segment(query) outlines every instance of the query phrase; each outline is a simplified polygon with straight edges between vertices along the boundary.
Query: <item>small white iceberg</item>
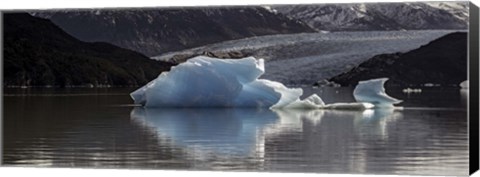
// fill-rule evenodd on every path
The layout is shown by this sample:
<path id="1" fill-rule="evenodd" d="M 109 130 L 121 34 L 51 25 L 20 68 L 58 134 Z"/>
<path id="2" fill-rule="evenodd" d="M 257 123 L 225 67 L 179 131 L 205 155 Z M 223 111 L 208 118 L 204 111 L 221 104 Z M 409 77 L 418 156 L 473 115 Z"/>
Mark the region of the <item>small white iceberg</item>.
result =
<path id="1" fill-rule="evenodd" d="M 377 107 L 393 107 L 393 105 L 401 102 L 403 101 L 393 98 L 386 94 L 384 86 L 384 83 L 389 79 L 387 78 L 380 78 L 378 79 L 373 79 L 365 81 L 360 81 L 354 90 L 353 95 L 354 93 L 354 97 L 357 102 L 363 102 L 370 103 L 376 106 Z"/>
<path id="2" fill-rule="evenodd" d="M 468 89 L 469 87 L 469 82 L 470 81 L 466 80 L 464 81 L 459 84 L 462 89 Z"/>
<path id="3" fill-rule="evenodd" d="M 383 85 L 389 78 L 383 78 L 360 82 L 353 92 L 357 103 L 341 103 L 325 104 L 319 96 L 315 94 L 301 101 L 300 96 L 304 94 L 302 88 L 289 88 L 281 83 L 259 78 L 265 71 L 263 58 L 258 60 L 253 57 L 249 57 L 241 59 L 219 59 L 202 56 L 197 56 L 183 63 L 171 68 L 170 72 L 165 72 L 159 75 L 159 77 L 137 90 L 131 93 L 134 102 L 145 107 L 258 107 L 262 107 L 276 109 L 291 108 L 300 109 L 369 109 L 375 107 L 393 107 L 393 105 L 402 101 L 391 97 L 386 94 Z"/>

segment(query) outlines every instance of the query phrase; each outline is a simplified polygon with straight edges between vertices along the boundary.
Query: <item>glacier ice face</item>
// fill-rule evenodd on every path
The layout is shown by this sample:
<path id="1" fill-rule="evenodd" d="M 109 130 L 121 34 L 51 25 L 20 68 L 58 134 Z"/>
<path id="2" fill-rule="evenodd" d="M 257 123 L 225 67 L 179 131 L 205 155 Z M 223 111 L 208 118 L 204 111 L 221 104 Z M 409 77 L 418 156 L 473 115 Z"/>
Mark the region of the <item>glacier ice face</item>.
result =
<path id="1" fill-rule="evenodd" d="M 202 56 L 197 56 L 177 66 L 171 68 L 170 72 L 165 72 L 159 75 L 159 77 L 137 90 L 130 94 L 136 104 L 140 104 L 146 107 L 257 107 L 277 109 L 281 108 L 308 109 L 370 109 L 376 106 L 391 106 L 401 101 L 387 96 L 383 84 L 387 78 L 369 80 L 360 82 L 353 92 L 357 103 L 341 103 L 325 104 L 319 96 L 314 94 L 304 100 L 300 100 L 300 96 L 304 93 L 301 88 L 289 88 L 278 82 L 258 78 L 265 72 L 263 59 L 258 60 L 252 57 L 240 59 L 219 59 Z"/>
<path id="2" fill-rule="evenodd" d="M 357 102 L 364 102 L 373 104 L 376 107 L 393 107 L 393 104 L 397 104 L 403 101 L 393 98 L 386 94 L 384 86 L 384 83 L 389 79 L 387 78 L 379 78 L 377 79 L 373 79 L 365 81 L 360 81 L 356 87 L 355 88 L 353 93 L 354 97 Z"/>

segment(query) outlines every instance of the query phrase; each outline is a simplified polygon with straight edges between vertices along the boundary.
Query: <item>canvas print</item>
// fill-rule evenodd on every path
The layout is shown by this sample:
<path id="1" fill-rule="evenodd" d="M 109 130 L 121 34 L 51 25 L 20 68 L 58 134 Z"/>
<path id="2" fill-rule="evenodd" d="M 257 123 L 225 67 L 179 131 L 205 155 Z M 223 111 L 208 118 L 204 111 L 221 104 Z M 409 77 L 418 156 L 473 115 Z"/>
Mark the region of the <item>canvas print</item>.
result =
<path id="1" fill-rule="evenodd" d="M 468 55 L 469 2 L 448 2 L 370 3 L 176 7 L 139 8 L 61 9 L 2 12 L 3 54 L 3 115 L 2 166 L 185 170 L 373 174 L 420 175 L 469 175 L 468 102 L 469 88 Z"/>

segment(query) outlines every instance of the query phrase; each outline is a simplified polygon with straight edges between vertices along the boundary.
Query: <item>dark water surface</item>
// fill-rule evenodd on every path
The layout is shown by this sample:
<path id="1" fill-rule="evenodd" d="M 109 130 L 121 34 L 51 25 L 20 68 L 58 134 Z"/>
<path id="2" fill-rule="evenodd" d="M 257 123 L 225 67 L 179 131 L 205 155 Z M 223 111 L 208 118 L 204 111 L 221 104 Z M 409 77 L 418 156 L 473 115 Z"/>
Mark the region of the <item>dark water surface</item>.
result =
<path id="1" fill-rule="evenodd" d="M 120 168 L 251 171 L 388 174 L 467 175 L 469 161 L 466 102 L 466 94 L 458 89 L 424 88 L 422 93 L 406 94 L 398 90 L 388 91 L 390 95 L 404 100 L 404 110 L 368 110 L 364 111 L 304 110 L 275 111 L 260 109 L 146 109 L 133 106 L 128 93 L 134 89 L 6 89 L 4 94 L 3 137 L 3 165 L 12 166 L 46 166 L 69 167 Z M 304 88 L 306 93 L 317 93 L 327 102 L 352 101 L 352 88 Z"/>

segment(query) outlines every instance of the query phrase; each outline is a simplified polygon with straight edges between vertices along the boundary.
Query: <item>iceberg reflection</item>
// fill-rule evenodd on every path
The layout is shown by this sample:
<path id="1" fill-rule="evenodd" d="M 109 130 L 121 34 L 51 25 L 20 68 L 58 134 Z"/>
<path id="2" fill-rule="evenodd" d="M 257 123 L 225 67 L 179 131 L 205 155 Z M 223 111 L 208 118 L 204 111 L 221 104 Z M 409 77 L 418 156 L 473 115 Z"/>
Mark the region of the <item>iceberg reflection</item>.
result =
<path id="1" fill-rule="evenodd" d="M 353 128 L 352 132 L 361 135 L 370 135 L 386 137 L 386 126 L 390 117 L 393 117 L 394 113 L 393 109 L 381 109 L 357 111 L 349 110 L 281 110 L 259 109 L 179 109 L 151 108 L 135 107 L 131 113 L 131 119 L 135 122 L 141 124 L 151 130 L 157 135 L 171 140 L 173 144 L 185 147 L 196 156 L 203 157 L 211 155 L 246 156 L 262 156 L 265 146 L 264 141 L 269 138 L 274 138 L 283 132 L 304 132 L 303 128 L 307 125 L 310 127 L 317 127 L 321 129 L 335 127 L 340 130 L 344 131 Z M 328 120 L 325 125 L 320 126 L 321 119 L 344 119 L 344 117 L 353 121 L 353 127 L 349 126 L 345 127 L 340 126 Z"/>
<path id="2" fill-rule="evenodd" d="M 296 162 L 306 166 L 298 171 L 305 172 L 317 170 L 321 170 L 326 172 L 339 173 L 347 171 L 358 173 L 366 173 L 373 167 L 372 163 L 378 156 L 385 157 L 384 151 L 377 152 L 378 148 L 382 149 L 389 143 L 392 138 L 388 136 L 389 132 L 395 134 L 396 129 L 389 129 L 392 125 L 396 125 L 397 116 L 403 113 L 392 109 L 373 109 L 364 111 L 354 110 L 321 110 L 321 114 L 310 114 L 313 115 L 321 115 L 321 118 L 308 117 L 304 117 L 300 124 L 293 129 L 291 127 L 284 124 L 275 125 L 275 131 L 267 131 L 265 138 L 265 151 L 264 156 L 266 168 L 281 168 L 287 170 L 296 170 L 297 166 L 292 166 L 290 163 L 275 159 L 285 159 L 283 152 L 290 152 L 295 155 L 295 159 L 302 159 Z M 331 164 L 337 164 L 332 168 Z M 293 113 L 286 111 L 285 113 Z"/>
<path id="3" fill-rule="evenodd" d="M 373 110 L 365 110 L 362 114 L 361 118 L 356 118 L 354 124 L 355 129 L 358 134 L 362 137 L 368 136 L 369 137 L 385 139 L 388 135 L 387 132 L 387 128 L 388 122 L 395 121 L 403 116 L 400 112 L 395 112 L 394 109 L 375 109 Z"/>
<path id="4" fill-rule="evenodd" d="M 216 153 L 232 155 L 248 155 L 250 151 L 255 149 L 258 134 L 268 125 L 274 124 L 278 121 L 278 117 L 274 112 L 264 109 L 169 109 L 144 108 L 139 107 L 132 109 L 131 118 L 135 121 L 153 129 L 159 136 L 171 138 L 174 144 L 187 147 L 197 151 L 196 156 L 199 152 L 208 153 Z"/>

